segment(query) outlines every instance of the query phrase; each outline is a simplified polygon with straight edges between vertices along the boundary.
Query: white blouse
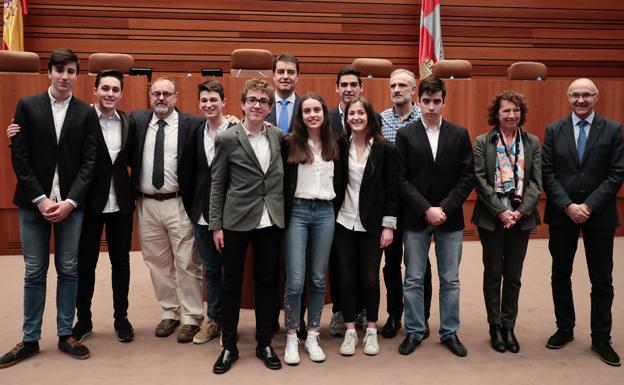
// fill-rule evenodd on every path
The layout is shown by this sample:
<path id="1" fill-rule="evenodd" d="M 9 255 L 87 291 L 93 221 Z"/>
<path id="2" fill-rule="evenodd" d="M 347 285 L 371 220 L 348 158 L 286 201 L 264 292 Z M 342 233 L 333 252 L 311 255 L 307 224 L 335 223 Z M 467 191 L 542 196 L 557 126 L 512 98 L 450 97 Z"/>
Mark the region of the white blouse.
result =
<path id="1" fill-rule="evenodd" d="M 294 196 L 296 198 L 315 200 L 330 200 L 334 199 L 336 195 L 334 189 L 333 183 L 334 171 L 334 162 L 323 160 L 321 151 L 316 150 L 312 140 L 308 138 L 308 144 L 314 156 L 313 164 L 298 164 L 298 171 L 297 183 Z"/>

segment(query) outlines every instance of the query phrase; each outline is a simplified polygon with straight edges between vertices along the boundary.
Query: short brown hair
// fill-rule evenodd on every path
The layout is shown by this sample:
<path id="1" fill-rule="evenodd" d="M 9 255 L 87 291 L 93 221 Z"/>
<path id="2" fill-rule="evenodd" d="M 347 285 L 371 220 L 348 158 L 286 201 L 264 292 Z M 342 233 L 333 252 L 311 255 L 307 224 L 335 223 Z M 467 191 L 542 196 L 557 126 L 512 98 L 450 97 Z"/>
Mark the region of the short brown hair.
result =
<path id="1" fill-rule="evenodd" d="M 521 114 L 519 123 L 519 127 L 523 125 L 525 121 L 525 116 L 527 112 L 527 107 L 526 98 L 521 94 L 515 91 L 511 90 L 504 90 L 494 97 L 491 102 L 488 108 L 488 123 L 493 126 L 498 126 L 499 122 L 499 112 L 500 106 L 503 100 L 511 102 L 515 104 L 520 108 Z"/>

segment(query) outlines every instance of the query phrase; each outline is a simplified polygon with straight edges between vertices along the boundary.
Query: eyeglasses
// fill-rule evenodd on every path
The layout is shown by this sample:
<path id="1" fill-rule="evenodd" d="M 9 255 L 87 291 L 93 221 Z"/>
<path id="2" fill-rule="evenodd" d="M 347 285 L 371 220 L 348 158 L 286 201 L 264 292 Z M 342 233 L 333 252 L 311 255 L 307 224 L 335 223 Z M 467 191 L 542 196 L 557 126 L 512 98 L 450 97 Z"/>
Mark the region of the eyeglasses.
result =
<path id="1" fill-rule="evenodd" d="M 158 99 L 162 96 L 165 99 L 167 99 L 171 97 L 177 93 L 175 92 L 166 92 L 168 91 L 163 92 L 157 91 L 152 91 L 154 92 L 150 92 L 150 95 L 155 98 Z"/>
<path id="2" fill-rule="evenodd" d="M 572 99 L 577 100 L 581 98 L 586 99 L 592 98 L 598 94 L 596 93 L 591 93 L 587 92 L 583 93 L 575 93 L 577 92 L 569 94 L 567 95 Z"/>
<path id="3" fill-rule="evenodd" d="M 255 97 L 248 97 L 244 100 L 248 106 L 253 106 L 257 104 L 255 103 L 259 103 L 261 107 L 267 107 L 271 105 L 271 100 L 267 98 L 261 98 L 259 99 Z"/>

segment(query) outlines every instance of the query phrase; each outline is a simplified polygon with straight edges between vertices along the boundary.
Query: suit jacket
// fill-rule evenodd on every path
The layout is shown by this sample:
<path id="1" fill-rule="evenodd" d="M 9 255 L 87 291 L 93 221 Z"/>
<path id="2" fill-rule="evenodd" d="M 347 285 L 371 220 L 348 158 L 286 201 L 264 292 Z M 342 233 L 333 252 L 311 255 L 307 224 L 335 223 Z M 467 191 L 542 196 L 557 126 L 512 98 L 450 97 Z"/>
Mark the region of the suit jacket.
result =
<path id="1" fill-rule="evenodd" d="M 488 132 L 477 137 L 474 148 L 477 199 L 472 218 L 472 223 L 489 231 L 494 231 L 498 220 L 498 214 L 507 209 L 494 189 L 495 182 L 496 162 L 497 155 L 496 148 L 499 135 L 497 129 L 493 129 Z M 521 138 L 524 151 L 524 185 L 522 201 L 517 210 L 525 214 L 517 225 L 523 230 L 531 230 L 541 223 L 536 209 L 541 192 L 541 173 L 542 165 L 539 139 L 534 135 L 521 131 Z"/>
<path id="2" fill-rule="evenodd" d="M 13 167 L 17 178 L 17 183 L 13 203 L 21 208 L 35 208 L 31 200 L 42 195 L 50 196 L 55 169 L 58 168 L 60 191 L 62 200 L 71 199 L 78 203 L 82 203 L 92 178 L 96 159 L 96 145 L 95 138 L 99 125 L 95 110 L 85 103 L 74 97 L 71 98 L 59 137 L 57 142 L 50 98 L 47 91 L 40 94 L 20 99 L 17 105 L 14 120 L 21 128 L 20 133 L 12 138 L 11 150 Z"/>
<path id="3" fill-rule="evenodd" d="M 289 164 L 287 160 L 289 152 L 289 145 L 287 140 L 282 140 L 282 157 L 284 165 L 284 192 L 285 220 L 287 225 L 292 210 L 292 206 L 298 179 L 298 164 Z M 346 176 L 344 166 L 345 161 L 343 157 L 345 152 L 344 148 L 348 146 L 344 137 L 339 137 L 337 141 L 339 149 L 339 157 L 334 160 L 334 165 L 333 186 L 336 196 L 333 200 L 334 209 L 336 216 L 340 208 L 344 197 L 344 188 Z"/>
<path id="4" fill-rule="evenodd" d="M 387 141 L 382 143 L 373 142 L 365 167 L 359 194 L 359 213 L 361 223 L 368 233 L 377 234 L 382 231 L 382 221 L 385 216 L 398 217 L 397 168 L 397 160 L 395 147 Z M 342 154 L 344 171 L 343 185 L 340 195 L 343 199 L 338 206 L 342 207 L 348 183 L 348 171 L 349 145 L 342 147 Z"/>
<path id="5" fill-rule="evenodd" d="M 554 226 L 573 225 L 571 220 L 563 210 L 571 203 L 585 203 L 593 210 L 585 225 L 597 227 L 614 228 L 620 225 L 616 205 L 617 194 L 624 178 L 624 138 L 621 124 L 607 119 L 595 114 L 587 140 L 583 160 L 579 161 L 575 142 L 571 115 L 546 127 L 543 151 L 543 184 L 547 197 L 544 222 Z"/>
<path id="6" fill-rule="evenodd" d="M 212 178 L 211 177 L 211 166 L 208 165 L 204 143 L 205 127 L 206 122 L 202 122 L 198 128 L 196 133 L 197 137 L 196 161 L 197 165 L 197 175 L 195 181 L 195 189 L 192 207 L 191 221 L 195 223 L 199 220 L 202 214 L 207 222 L 209 218 L 210 194 Z M 234 125 L 230 123 L 228 129 Z"/>
<path id="7" fill-rule="evenodd" d="M 96 156 L 95 169 L 92 180 L 86 200 L 86 215 L 96 216 L 101 214 L 109 198 L 110 184 L 112 179 L 114 190 L 121 213 L 126 214 L 132 213 L 134 209 L 134 188 L 132 185 L 128 168 L 131 164 L 133 156 L 136 126 L 134 122 L 128 115 L 118 109 L 117 111 L 121 119 L 121 135 L 122 133 L 121 149 L 113 163 L 111 160 L 108 149 L 102 133 L 102 129 L 96 130 L 96 141 L 97 145 Z"/>
<path id="8" fill-rule="evenodd" d="M 293 105 L 293 113 L 290 120 L 288 132 L 292 132 L 292 125 L 295 118 L 298 113 L 300 103 L 300 99 L 299 95 L 295 94 L 295 101 Z M 274 103 L 269 114 L 266 119 L 267 121 L 276 126 L 277 126 L 277 114 L 276 110 L 277 106 L 277 103 Z"/>
<path id="9" fill-rule="evenodd" d="M 416 231 L 425 229 L 428 225 L 424 213 L 430 207 L 442 207 L 448 219 L 438 228 L 443 231 L 456 231 L 464 228 L 464 220 L 462 206 L 474 186 L 475 177 L 473 152 L 467 129 L 453 124 L 443 120 L 440 129 L 436 160 L 434 161 L 429 141 L 421 119 L 404 127 L 397 132 L 396 143 L 399 160 L 399 191 L 404 204 L 402 205 L 404 229 Z"/>
<path id="10" fill-rule="evenodd" d="M 284 170 L 280 150 L 281 132 L 278 127 L 270 126 L 266 128 L 266 134 L 269 142 L 270 152 L 270 158 L 268 170 L 264 173 L 243 127 L 240 123 L 217 136 L 215 144 L 215 157 L 213 161 L 211 174 L 212 180 L 210 198 L 209 226 L 210 230 L 225 229 L 235 231 L 249 231 L 255 229 L 260 222 L 265 203 L 269 214 L 274 225 L 280 228 L 285 228 L 284 213 Z"/>
<path id="11" fill-rule="evenodd" d="M 177 170 L 178 184 L 185 210 L 190 218 L 192 214 L 193 197 L 195 188 L 195 178 L 197 173 L 196 154 L 196 145 L 197 136 L 196 131 L 202 122 L 203 118 L 184 113 L 178 111 L 179 120 L 178 127 Z M 144 145 L 149 122 L 152 117 L 153 111 L 149 109 L 147 110 L 137 110 L 132 112 L 130 116 L 136 122 L 136 147 L 132 177 L 133 183 L 136 190 L 140 192 L 140 174 L 142 171 L 142 162 Z"/>
<path id="12" fill-rule="evenodd" d="M 345 130 L 343 127 L 343 120 L 340 115 L 340 111 L 338 106 L 330 111 L 331 125 L 334 130 L 334 132 L 341 135 L 345 135 Z M 375 116 L 378 122 L 380 127 L 382 126 L 382 120 L 381 115 L 377 112 L 375 112 Z"/>

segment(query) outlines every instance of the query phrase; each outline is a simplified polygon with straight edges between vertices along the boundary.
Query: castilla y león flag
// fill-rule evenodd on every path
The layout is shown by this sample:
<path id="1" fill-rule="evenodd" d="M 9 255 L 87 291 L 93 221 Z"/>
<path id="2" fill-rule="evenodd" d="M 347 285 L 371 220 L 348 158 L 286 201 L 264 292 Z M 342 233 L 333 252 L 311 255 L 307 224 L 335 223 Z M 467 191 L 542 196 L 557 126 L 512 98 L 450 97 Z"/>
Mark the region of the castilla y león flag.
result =
<path id="1" fill-rule="evenodd" d="M 23 26 L 23 15 L 27 13 L 26 0 L 3 0 L 3 29 L 2 50 L 20 51 L 24 51 Z"/>
<path id="2" fill-rule="evenodd" d="M 430 75 L 433 64 L 439 60 L 443 59 L 442 37 L 441 32 L 440 9 L 440 0 L 422 0 L 421 5 L 420 33 L 419 52 L 419 70 L 421 79 Z"/>

